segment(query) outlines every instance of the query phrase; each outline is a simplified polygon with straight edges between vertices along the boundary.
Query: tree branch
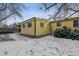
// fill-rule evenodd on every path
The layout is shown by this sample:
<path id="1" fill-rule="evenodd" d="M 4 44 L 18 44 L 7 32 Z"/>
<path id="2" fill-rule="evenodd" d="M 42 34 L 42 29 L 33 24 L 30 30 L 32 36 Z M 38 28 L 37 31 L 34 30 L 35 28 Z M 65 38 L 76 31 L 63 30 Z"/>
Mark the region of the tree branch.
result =
<path id="1" fill-rule="evenodd" d="M 79 10 L 71 9 L 73 8 L 69 8 L 67 9 L 71 10 L 75 12 L 79 12 Z"/>
<path id="2" fill-rule="evenodd" d="M 58 4 L 56 3 L 52 4 L 51 6 L 47 7 L 46 7 L 45 11 Z"/>
<path id="3" fill-rule="evenodd" d="M 71 17 L 72 16 L 78 12 L 75 12 L 73 13 L 64 19 L 67 19 Z"/>
<path id="4" fill-rule="evenodd" d="M 4 8 L 0 9 L 0 11 L 5 11 L 7 8 L 7 2 L 4 6 Z"/>
<path id="5" fill-rule="evenodd" d="M 14 14 L 15 13 L 11 13 L 11 14 L 7 16 L 0 20 L 0 22 L 8 18 Z"/>
<path id="6" fill-rule="evenodd" d="M 60 12 L 62 8 L 65 4 L 64 2 L 60 7 L 61 8 L 57 8 L 59 9 L 56 13 L 54 17 L 55 20 L 56 17 Z"/>

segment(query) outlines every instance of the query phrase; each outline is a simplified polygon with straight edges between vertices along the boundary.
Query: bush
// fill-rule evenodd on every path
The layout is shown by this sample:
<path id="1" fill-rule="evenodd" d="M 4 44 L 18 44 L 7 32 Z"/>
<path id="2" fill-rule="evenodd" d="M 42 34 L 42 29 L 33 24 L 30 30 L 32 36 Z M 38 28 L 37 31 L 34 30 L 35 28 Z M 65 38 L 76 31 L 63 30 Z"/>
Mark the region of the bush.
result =
<path id="1" fill-rule="evenodd" d="M 63 26 L 63 29 L 69 29 L 65 26 Z"/>
<path id="2" fill-rule="evenodd" d="M 69 30 L 64 28 L 65 29 L 56 29 L 54 32 L 54 36 L 60 38 L 70 38 L 69 35 L 70 31 Z"/>
<path id="3" fill-rule="evenodd" d="M 0 28 L 0 34 L 2 34 L 13 33 L 14 31 L 14 30 L 6 28 Z M 5 31 L 5 29 L 6 29 L 6 30 Z"/>
<path id="4" fill-rule="evenodd" d="M 79 40 L 79 32 L 70 31 L 72 30 L 67 28 L 68 27 L 62 27 L 64 28 L 59 29 L 61 28 L 55 30 L 54 32 L 54 36 L 60 38 L 66 38 L 74 40 L 75 38 L 75 40 Z"/>
<path id="5" fill-rule="evenodd" d="M 79 40 L 79 32 L 74 32 L 74 35 L 72 39 L 75 40 L 73 39 L 78 40 Z"/>

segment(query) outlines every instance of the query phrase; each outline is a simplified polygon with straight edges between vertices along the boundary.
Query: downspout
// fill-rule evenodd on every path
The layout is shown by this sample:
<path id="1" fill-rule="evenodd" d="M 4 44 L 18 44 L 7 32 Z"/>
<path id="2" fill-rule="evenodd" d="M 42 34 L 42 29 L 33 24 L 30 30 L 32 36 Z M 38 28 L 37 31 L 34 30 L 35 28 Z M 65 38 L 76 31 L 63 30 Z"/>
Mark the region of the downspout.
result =
<path id="1" fill-rule="evenodd" d="M 34 37 L 36 37 L 36 19 L 34 17 Z"/>
<path id="2" fill-rule="evenodd" d="M 51 23 L 50 21 L 49 26 L 50 33 L 52 36 L 52 28 Z"/>

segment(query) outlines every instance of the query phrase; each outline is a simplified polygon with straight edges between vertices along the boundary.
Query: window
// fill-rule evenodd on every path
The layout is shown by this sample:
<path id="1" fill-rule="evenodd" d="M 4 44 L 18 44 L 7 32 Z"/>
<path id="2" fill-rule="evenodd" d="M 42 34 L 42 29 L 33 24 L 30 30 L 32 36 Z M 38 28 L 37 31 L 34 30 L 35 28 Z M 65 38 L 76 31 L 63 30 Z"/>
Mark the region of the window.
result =
<path id="1" fill-rule="evenodd" d="M 18 27 L 21 27 L 21 25 L 18 25 Z"/>
<path id="2" fill-rule="evenodd" d="M 61 26 L 61 22 L 59 20 L 57 23 L 57 26 Z"/>
<path id="3" fill-rule="evenodd" d="M 40 27 L 44 27 L 44 23 L 42 21 L 40 24 Z"/>
<path id="4" fill-rule="evenodd" d="M 79 27 L 79 25 L 78 22 L 79 24 L 78 20 L 75 20 L 74 23 L 74 27 Z"/>
<path id="5" fill-rule="evenodd" d="M 25 28 L 25 24 L 23 24 L 23 28 Z"/>
<path id="6" fill-rule="evenodd" d="M 32 24 L 30 23 L 28 23 L 28 28 L 32 27 Z"/>

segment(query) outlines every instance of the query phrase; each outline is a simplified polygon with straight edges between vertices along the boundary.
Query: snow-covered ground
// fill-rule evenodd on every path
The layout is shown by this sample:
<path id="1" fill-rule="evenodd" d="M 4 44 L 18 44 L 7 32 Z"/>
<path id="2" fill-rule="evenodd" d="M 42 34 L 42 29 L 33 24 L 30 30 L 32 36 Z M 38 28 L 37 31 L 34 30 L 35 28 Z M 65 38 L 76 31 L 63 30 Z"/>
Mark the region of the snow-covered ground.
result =
<path id="1" fill-rule="evenodd" d="M 77 55 L 75 56 L 79 55 L 79 41 L 76 40 L 66 39 L 55 38 L 55 37 L 48 35 L 50 36 L 46 36 L 41 38 L 30 38 L 19 35 L 18 35 L 14 33 L 15 34 L 9 34 L 9 38 L 10 37 L 16 40 L 12 41 L 6 41 L 0 42 L 0 55 L 7 56 L 5 55 L 9 56 L 7 55 L 12 56 L 55 56 L 53 55 L 59 56 L 63 55 L 64 57 L 65 55 L 68 56 L 66 55 L 71 56 Z"/>

